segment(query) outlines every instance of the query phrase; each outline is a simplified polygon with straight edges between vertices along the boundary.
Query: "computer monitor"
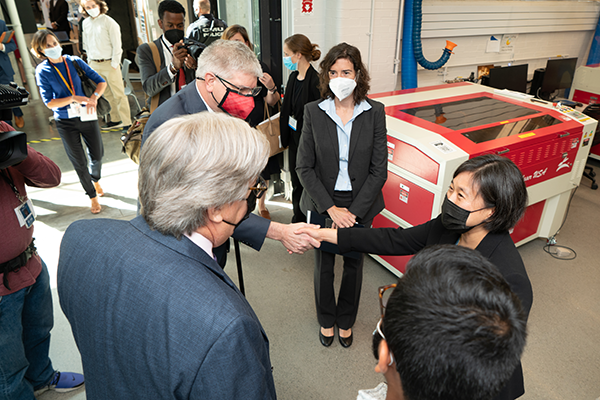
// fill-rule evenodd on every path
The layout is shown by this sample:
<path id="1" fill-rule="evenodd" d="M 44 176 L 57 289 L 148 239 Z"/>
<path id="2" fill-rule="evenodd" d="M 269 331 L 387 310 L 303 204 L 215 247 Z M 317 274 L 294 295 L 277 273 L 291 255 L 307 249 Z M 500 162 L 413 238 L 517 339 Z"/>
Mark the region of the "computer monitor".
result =
<path id="1" fill-rule="evenodd" d="M 528 64 L 524 64 L 522 65 L 510 66 L 498 68 L 498 67 L 490 69 L 489 74 L 488 86 L 499 89 L 506 89 L 518 92 L 525 93 L 527 86 L 527 82 Z"/>
<path id="2" fill-rule="evenodd" d="M 577 63 L 577 58 L 561 58 L 555 59 L 548 60 L 542 82 L 540 92 L 552 94 L 551 93 L 557 90 L 570 88 L 572 83 Z"/>

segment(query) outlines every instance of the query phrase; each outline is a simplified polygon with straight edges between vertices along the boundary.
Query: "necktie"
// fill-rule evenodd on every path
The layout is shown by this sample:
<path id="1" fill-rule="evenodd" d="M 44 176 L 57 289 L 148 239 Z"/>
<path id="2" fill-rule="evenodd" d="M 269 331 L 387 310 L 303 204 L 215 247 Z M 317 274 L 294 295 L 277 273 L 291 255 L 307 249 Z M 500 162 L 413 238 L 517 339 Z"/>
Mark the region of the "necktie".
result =
<path id="1" fill-rule="evenodd" d="M 177 91 L 178 91 L 183 87 L 186 85 L 185 77 L 185 73 L 183 68 L 180 68 L 179 72 L 178 70 L 177 87 Z"/>

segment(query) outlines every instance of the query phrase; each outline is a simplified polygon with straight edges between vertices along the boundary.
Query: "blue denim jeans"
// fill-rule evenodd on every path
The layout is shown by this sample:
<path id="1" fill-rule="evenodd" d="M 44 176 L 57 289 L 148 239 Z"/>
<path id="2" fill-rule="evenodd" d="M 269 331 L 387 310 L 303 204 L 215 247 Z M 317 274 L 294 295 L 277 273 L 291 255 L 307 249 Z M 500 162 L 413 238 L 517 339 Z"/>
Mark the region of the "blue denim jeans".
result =
<path id="1" fill-rule="evenodd" d="M 34 391 L 48 384 L 53 377 L 54 371 L 49 357 L 50 331 L 53 326 L 53 311 L 51 290 L 49 284 L 49 277 L 46 265 L 42 260 L 42 270 L 35 283 L 14 293 L 0 297 L 0 398 L 8 400 L 34 400 Z"/>

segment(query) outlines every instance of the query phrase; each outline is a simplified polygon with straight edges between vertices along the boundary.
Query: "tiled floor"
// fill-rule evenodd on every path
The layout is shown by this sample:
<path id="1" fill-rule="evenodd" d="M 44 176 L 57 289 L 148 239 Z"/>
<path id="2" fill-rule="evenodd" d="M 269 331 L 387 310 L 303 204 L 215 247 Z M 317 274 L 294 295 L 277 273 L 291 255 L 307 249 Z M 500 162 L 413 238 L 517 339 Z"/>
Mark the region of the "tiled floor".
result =
<path id="1" fill-rule="evenodd" d="M 561 261 L 552 258 L 542 250 L 546 241 L 539 239 L 522 246 L 520 250 L 533 283 L 534 301 L 529 323 L 529 341 L 523 360 L 527 393 L 523 400 L 596 400 L 600 394 L 600 253 L 598 230 L 600 225 L 600 191 L 592 191 L 585 179 L 573 199 L 568 218 L 558 238 L 559 243 L 576 249 L 578 256 L 574 261 Z M 383 379 L 373 371 L 374 362 L 370 349 L 371 334 L 378 319 L 377 287 L 394 281 L 394 276 L 370 258 L 366 258 L 361 303 L 355 331 L 355 343 L 350 349 L 343 349 L 336 341 L 331 348 L 323 348 L 318 341 L 318 324 L 315 316 L 312 278 L 313 272 L 313 253 L 289 256 L 279 243 L 268 240 L 259 253 L 242 246 L 246 292 L 270 339 L 271 356 L 279 399 L 354 399 L 358 389 L 374 387 Z M 66 227 L 75 220 L 85 218 L 109 218 L 130 219 L 135 215 L 136 199 L 137 166 L 120 152 L 119 133 L 104 133 L 105 153 L 102 184 L 106 194 L 101 200 L 104 209 L 98 216 L 89 213 L 89 200 L 80 186 L 59 140 L 40 141 L 31 145 L 55 161 L 63 172 L 63 180 L 58 188 L 28 190 L 38 213 L 35 229 L 36 243 L 50 270 L 54 299 L 55 319 L 50 352 L 55 368 L 61 370 L 82 371 L 79 355 L 66 320 L 59 307 L 55 286 L 59 243 Z M 25 131 L 30 140 L 58 138 L 55 129 L 46 123 L 51 112 L 39 103 L 33 102 L 24 109 L 26 117 Z M 286 223 L 291 217 L 290 204 L 276 198 L 268 204 L 273 220 Z M 45 393 L 40 399 L 85 399 L 84 389 L 70 394 Z M 225 270 L 237 281 L 233 256 Z M 341 277 L 341 266 L 337 265 L 337 277 Z"/>

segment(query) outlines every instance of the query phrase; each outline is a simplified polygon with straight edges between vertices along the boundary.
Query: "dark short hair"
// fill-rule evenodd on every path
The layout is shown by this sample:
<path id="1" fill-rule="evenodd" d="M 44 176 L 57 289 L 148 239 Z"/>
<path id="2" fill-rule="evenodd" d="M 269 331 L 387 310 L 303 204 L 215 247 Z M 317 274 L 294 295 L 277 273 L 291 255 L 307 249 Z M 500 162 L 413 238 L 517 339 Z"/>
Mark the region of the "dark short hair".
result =
<path id="1" fill-rule="evenodd" d="M 507 231 L 515 226 L 523 216 L 527 207 L 528 195 L 523 175 L 517 166 L 507 158 L 492 154 L 487 154 L 463 162 L 455 171 L 453 178 L 464 172 L 472 173 L 473 185 L 478 191 L 484 202 L 486 207 L 494 207 L 495 211 L 483 226 L 491 232 Z"/>
<path id="2" fill-rule="evenodd" d="M 181 13 L 185 15 L 185 10 L 182 4 L 175 0 L 164 0 L 159 3 L 158 11 L 159 19 L 162 20 L 165 12 L 168 12 L 174 14 L 181 14 Z"/>
<path id="3" fill-rule="evenodd" d="M 389 298 L 381 328 L 395 360 L 405 397 L 410 400 L 481 400 L 494 398 L 506 384 L 519 363 L 526 341 L 526 318 L 519 301 L 495 266 L 476 251 L 455 245 L 438 245 L 426 248 L 413 257 L 407 266 L 406 272 Z M 375 334 L 372 346 L 376 356 L 381 337 Z"/>
<path id="4" fill-rule="evenodd" d="M 334 95 L 329 86 L 329 71 L 338 59 L 346 59 L 352 62 L 356 74 L 356 78 L 357 85 L 353 93 L 354 103 L 357 104 L 365 100 L 370 89 L 370 76 L 365 65 L 363 63 L 359 49 L 346 43 L 340 43 L 329 50 L 322 62 L 320 64 L 320 71 L 319 75 L 320 81 L 319 88 L 322 98 L 334 99 Z"/>

